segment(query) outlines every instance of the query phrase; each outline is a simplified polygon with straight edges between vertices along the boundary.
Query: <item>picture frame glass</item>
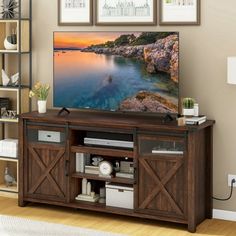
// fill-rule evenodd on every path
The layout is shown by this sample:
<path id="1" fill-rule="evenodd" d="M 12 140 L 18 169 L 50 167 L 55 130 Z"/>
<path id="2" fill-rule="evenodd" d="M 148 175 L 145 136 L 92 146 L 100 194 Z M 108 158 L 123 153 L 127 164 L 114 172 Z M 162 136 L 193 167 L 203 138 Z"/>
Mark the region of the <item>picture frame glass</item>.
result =
<path id="1" fill-rule="evenodd" d="M 162 22 L 177 22 L 190 23 L 194 23 L 198 21 L 198 0 L 161 0 L 162 2 Z"/>
<path id="2" fill-rule="evenodd" d="M 90 17 L 91 10 L 90 10 L 92 6 L 91 5 L 91 1 L 89 0 L 60 0 L 59 5 L 60 3 L 60 23 L 69 23 L 67 24 L 74 23 L 90 23 L 91 15 Z"/>
<path id="3" fill-rule="evenodd" d="M 154 13 L 156 9 L 153 8 L 156 6 L 154 3 L 155 0 L 129 0 L 131 1 L 123 0 L 97 0 L 96 10 L 97 16 L 97 22 L 100 23 L 153 23 L 155 18 Z"/>

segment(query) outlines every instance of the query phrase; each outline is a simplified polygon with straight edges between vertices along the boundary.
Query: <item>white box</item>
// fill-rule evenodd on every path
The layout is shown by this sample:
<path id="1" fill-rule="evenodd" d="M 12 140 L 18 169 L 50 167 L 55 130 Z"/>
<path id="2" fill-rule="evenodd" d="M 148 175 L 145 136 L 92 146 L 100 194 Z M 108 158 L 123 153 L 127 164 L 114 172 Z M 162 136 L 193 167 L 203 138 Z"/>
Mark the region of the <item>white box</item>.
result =
<path id="1" fill-rule="evenodd" d="M 6 140 L 1 140 L 0 143 L 0 156 L 4 157 L 17 158 L 18 156 L 18 140 L 16 139 L 4 139 Z"/>
<path id="2" fill-rule="evenodd" d="M 134 209 L 134 189 L 131 187 L 124 186 L 120 185 L 106 184 L 106 205 L 108 206 L 117 207 L 121 208 Z"/>
<path id="3" fill-rule="evenodd" d="M 60 143 L 64 141 L 63 137 L 65 136 L 60 132 L 52 131 L 48 131 L 40 130 L 38 132 L 38 141 L 49 142 Z"/>

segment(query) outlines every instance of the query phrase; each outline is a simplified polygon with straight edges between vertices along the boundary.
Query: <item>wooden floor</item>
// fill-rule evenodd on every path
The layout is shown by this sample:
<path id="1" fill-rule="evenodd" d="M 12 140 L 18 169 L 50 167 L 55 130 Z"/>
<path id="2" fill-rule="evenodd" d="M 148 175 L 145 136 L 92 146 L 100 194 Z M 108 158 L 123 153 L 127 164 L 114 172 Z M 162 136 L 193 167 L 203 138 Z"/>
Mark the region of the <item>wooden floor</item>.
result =
<path id="1" fill-rule="evenodd" d="M 177 224 L 172 224 L 155 221 L 145 220 L 127 217 L 83 211 L 76 210 L 65 208 L 36 204 L 32 204 L 24 208 L 17 207 L 17 200 L 0 197 L 0 214 L 3 215 L 17 216 L 30 219 L 56 223 L 93 229 L 98 230 L 137 236 L 182 236 L 193 235 L 188 233 L 185 227 Z M 199 226 L 197 230 L 196 236 L 208 236 L 206 235 L 215 236 L 236 236 L 236 222 L 230 222 L 218 220 L 207 220 Z"/>

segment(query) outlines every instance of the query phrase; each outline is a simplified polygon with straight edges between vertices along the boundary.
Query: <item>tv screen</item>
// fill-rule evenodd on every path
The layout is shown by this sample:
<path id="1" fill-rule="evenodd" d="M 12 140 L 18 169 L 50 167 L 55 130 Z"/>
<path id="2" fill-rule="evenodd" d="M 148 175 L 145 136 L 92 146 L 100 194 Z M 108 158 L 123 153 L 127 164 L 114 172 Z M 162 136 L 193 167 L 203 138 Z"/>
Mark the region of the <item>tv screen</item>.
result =
<path id="1" fill-rule="evenodd" d="M 162 113 L 178 113 L 179 89 L 179 36 L 177 32 L 54 32 L 54 107 L 60 107 L 84 109 L 112 111 Z"/>

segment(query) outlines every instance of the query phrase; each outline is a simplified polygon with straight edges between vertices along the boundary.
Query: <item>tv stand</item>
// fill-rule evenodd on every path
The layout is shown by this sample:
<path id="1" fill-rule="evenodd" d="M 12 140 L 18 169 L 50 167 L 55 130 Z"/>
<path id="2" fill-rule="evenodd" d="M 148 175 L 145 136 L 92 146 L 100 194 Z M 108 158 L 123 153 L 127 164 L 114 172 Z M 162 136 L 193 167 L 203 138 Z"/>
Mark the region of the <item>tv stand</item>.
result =
<path id="1" fill-rule="evenodd" d="M 177 121 L 162 123 L 161 119 L 150 117 L 121 114 L 112 114 L 88 112 L 74 112 L 67 116 L 57 116 L 58 111 L 49 110 L 43 117 L 36 112 L 23 114 L 20 118 L 20 179 L 19 206 L 24 206 L 28 203 L 41 203 L 114 214 L 179 223 L 187 226 L 190 232 L 195 232 L 197 225 L 206 219 L 212 217 L 212 165 L 213 127 L 214 121 L 208 121 L 198 126 L 177 126 Z M 127 194 L 127 197 L 116 198 L 116 194 L 112 195 L 115 205 L 110 205 L 108 196 L 105 202 L 89 202 L 79 198 L 82 192 L 83 179 L 87 179 L 92 184 L 92 191 L 97 195 L 107 182 L 124 188 L 128 186 L 131 192 L 119 191 L 118 194 Z M 132 141 L 135 147 L 131 149 L 126 149 L 122 147 L 98 146 L 85 146 L 84 139 L 92 133 L 92 137 L 99 138 L 106 138 L 106 134 L 110 134 L 109 138 L 115 140 Z M 97 172 L 96 168 L 92 167 L 91 159 L 83 159 L 88 155 L 92 157 L 101 157 L 115 167 L 112 173 L 104 176 Z M 38 139 L 39 131 L 47 132 L 48 131 L 57 132 L 56 139 L 46 135 L 46 139 Z M 133 174 L 122 178 L 122 168 Z M 83 162 L 76 162 L 82 158 L 87 164 Z M 116 164 L 121 163 L 118 169 Z M 88 172 L 91 168 L 94 173 Z M 117 188 L 110 191 L 118 191 Z"/>

